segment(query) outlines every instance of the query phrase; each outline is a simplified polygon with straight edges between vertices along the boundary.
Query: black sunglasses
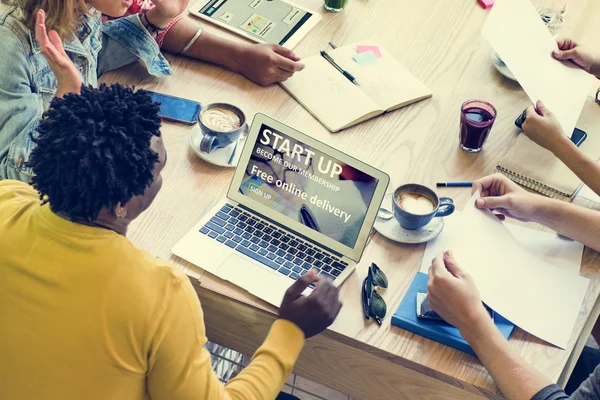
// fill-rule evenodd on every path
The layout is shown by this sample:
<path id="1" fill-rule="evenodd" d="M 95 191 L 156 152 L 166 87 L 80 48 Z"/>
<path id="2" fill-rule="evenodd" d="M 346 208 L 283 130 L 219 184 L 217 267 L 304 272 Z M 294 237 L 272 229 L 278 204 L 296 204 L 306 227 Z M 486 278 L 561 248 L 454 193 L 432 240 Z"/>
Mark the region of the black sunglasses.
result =
<path id="1" fill-rule="evenodd" d="M 372 318 L 380 325 L 382 325 L 382 320 L 385 316 L 387 312 L 387 306 L 381 295 L 377 292 L 376 287 L 384 288 L 384 289 L 388 287 L 388 281 L 386 276 L 376 264 L 373 262 L 369 268 L 367 277 L 363 280 L 362 291 L 363 310 L 366 320 Z"/>

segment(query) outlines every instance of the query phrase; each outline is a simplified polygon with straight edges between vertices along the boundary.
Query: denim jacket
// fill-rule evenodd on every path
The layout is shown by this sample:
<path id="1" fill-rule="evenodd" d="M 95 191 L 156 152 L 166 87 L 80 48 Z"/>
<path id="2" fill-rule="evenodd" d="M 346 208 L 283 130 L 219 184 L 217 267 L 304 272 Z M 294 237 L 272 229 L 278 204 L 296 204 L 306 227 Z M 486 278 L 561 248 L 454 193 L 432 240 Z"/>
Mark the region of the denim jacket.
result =
<path id="1" fill-rule="evenodd" d="M 31 139 L 32 135 L 36 135 L 36 129 L 43 112 L 47 109 L 57 89 L 57 81 L 38 45 L 34 37 L 34 33 L 23 24 L 21 10 L 12 6 L 0 4 L 0 179 L 14 179 L 28 182 L 33 175 L 31 168 L 27 165 L 33 144 Z M 170 75 L 170 68 L 165 58 L 161 55 L 158 45 L 142 24 L 138 15 L 127 17 L 102 24 L 99 14 L 86 16 L 74 40 L 64 43 L 65 50 L 82 75 L 84 85 L 97 86 L 97 78 L 107 71 L 141 60 L 151 74 L 158 76 Z"/>

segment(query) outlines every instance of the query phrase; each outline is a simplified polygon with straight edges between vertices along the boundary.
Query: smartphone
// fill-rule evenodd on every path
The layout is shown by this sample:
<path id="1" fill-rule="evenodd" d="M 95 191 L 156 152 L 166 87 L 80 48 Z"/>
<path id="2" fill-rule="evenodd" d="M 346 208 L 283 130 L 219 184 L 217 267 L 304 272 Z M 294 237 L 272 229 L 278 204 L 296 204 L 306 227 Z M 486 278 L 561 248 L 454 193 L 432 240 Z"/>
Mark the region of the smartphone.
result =
<path id="1" fill-rule="evenodd" d="M 417 317 L 423 319 L 436 320 L 440 321 L 444 321 L 436 312 L 432 310 L 429 304 L 426 292 L 417 292 L 416 307 Z M 494 311 L 488 307 L 484 303 L 484 306 L 489 315 L 492 320 L 494 320 Z"/>
<path id="2" fill-rule="evenodd" d="M 190 100 L 177 97 L 154 92 L 148 91 L 151 96 L 153 101 L 160 104 L 160 110 L 158 114 L 160 117 L 166 120 L 177 122 L 189 125 L 193 125 L 197 123 L 201 107 L 200 103 Z"/>
<path id="3" fill-rule="evenodd" d="M 587 133 L 584 131 L 577 128 L 575 128 L 570 138 L 573 143 L 578 147 L 584 142 L 587 137 Z M 523 114 L 522 114 L 515 120 L 515 124 L 518 128 L 522 128 L 522 125 L 524 121 Z"/>

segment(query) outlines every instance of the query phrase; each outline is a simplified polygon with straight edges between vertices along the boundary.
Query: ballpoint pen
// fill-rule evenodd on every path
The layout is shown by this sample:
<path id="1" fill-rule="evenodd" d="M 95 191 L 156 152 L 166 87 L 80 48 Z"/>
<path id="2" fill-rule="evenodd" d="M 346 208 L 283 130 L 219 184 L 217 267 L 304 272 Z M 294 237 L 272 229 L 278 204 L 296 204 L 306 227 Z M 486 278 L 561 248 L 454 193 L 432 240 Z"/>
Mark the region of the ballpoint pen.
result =
<path id="1" fill-rule="evenodd" d="M 349 80 L 356 85 L 359 86 L 359 84 L 355 77 L 352 74 L 345 70 L 336 63 L 326 51 L 322 50 L 321 49 L 320 55 L 324 58 L 333 66 L 340 72 Z"/>

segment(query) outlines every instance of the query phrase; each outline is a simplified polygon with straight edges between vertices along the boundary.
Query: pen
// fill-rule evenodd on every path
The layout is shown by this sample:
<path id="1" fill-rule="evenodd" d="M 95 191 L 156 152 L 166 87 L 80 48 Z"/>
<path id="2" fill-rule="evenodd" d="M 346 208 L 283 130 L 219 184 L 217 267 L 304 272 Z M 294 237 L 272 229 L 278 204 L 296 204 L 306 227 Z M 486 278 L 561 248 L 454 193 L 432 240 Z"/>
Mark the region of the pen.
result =
<path id="1" fill-rule="evenodd" d="M 347 71 L 340 67 L 325 51 L 321 50 L 320 55 L 324 58 L 333 66 L 340 72 L 349 80 L 356 85 L 359 86 L 358 82 L 354 76 Z"/>
<path id="2" fill-rule="evenodd" d="M 437 184 L 436 182 L 436 187 L 472 187 L 473 183 L 471 182 L 438 182 Z"/>
<path id="3" fill-rule="evenodd" d="M 335 49 L 338 47 L 330 41 L 329 43 L 328 41 L 329 46 L 333 49 Z"/>

